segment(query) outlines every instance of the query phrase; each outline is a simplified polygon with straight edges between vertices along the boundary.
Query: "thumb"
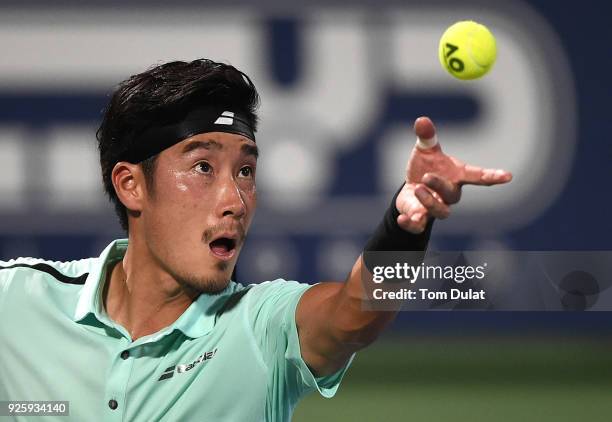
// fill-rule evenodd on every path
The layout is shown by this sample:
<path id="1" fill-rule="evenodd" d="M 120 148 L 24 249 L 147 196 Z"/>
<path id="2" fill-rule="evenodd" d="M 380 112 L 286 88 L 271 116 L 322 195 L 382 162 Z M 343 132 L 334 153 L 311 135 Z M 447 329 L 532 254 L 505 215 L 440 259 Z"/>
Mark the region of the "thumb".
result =
<path id="1" fill-rule="evenodd" d="M 430 118 L 423 116 L 416 119 L 414 125 L 414 130 L 417 137 L 417 142 L 416 146 L 422 150 L 427 150 L 432 148 L 438 145 L 435 126 L 434 125 Z"/>

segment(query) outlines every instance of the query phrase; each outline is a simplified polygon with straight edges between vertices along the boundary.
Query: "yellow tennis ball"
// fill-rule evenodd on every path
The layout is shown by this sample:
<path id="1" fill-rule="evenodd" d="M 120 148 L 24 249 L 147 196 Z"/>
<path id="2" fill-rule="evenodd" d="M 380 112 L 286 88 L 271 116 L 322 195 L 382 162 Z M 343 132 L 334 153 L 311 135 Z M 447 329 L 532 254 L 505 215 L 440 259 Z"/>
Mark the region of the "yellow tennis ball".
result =
<path id="1" fill-rule="evenodd" d="M 493 35 L 486 26 L 473 21 L 461 21 L 452 25 L 445 31 L 440 40 L 438 53 L 441 65 L 453 76 L 460 79 L 465 80 L 475 79 L 484 76 L 492 67 L 496 59 L 497 52 L 496 45 L 496 41 Z"/>

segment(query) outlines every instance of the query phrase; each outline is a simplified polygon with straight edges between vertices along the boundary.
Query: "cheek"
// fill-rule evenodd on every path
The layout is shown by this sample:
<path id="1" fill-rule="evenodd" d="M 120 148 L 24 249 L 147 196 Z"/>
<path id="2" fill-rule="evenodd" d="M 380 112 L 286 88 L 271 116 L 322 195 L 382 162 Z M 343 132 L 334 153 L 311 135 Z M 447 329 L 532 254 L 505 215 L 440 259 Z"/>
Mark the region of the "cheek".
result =
<path id="1" fill-rule="evenodd" d="M 192 198 L 196 198 L 209 195 L 212 190 L 211 184 L 207 182 L 207 180 L 190 172 L 173 172 L 167 183 L 167 190 L 173 199 L 181 199 L 187 202 Z"/>
<path id="2" fill-rule="evenodd" d="M 195 218 L 201 219 L 202 215 L 208 208 L 207 204 L 211 204 L 211 187 L 198 178 L 188 174 L 172 173 L 166 180 L 162 180 L 156 185 L 159 187 L 156 191 L 151 204 L 159 218 L 166 224 L 177 227 Z"/>
<path id="3" fill-rule="evenodd" d="M 175 171 L 170 173 L 169 181 L 167 181 L 167 185 L 174 194 L 178 196 L 189 196 L 191 192 L 198 190 L 203 191 L 204 184 L 202 180 L 189 172 L 179 172 Z"/>
<path id="4" fill-rule="evenodd" d="M 185 193 L 189 191 L 189 187 L 187 183 L 182 179 L 178 179 L 176 185 L 177 190 L 180 192 L 181 192 Z"/>
<path id="5" fill-rule="evenodd" d="M 245 201 L 247 201 L 251 204 L 256 205 L 257 199 L 257 193 L 256 186 L 252 185 L 247 187 L 247 188 L 243 190 Z"/>
<path id="6" fill-rule="evenodd" d="M 255 186 L 251 186 L 246 189 L 241 189 L 242 197 L 249 215 L 249 221 L 253 215 L 255 211 L 257 204 L 257 192 Z"/>

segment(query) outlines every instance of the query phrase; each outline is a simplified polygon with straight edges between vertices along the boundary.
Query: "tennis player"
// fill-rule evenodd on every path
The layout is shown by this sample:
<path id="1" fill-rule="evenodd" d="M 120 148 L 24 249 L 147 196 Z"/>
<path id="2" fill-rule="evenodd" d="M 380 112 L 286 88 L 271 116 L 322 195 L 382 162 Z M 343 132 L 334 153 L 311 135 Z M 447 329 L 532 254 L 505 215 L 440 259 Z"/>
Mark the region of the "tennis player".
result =
<path id="1" fill-rule="evenodd" d="M 114 240 L 98 257 L 69 262 L 53 262 L 25 257 L 0 263 L 0 401 L 53 400 L 69 402 L 69 416 L 58 420 L 92 421 L 287 421 L 299 399 L 314 389 L 327 398 L 334 395 L 356 351 L 372 343 L 396 314 L 363 310 L 364 293 L 360 277 L 363 261 L 358 257 L 346 281 L 309 285 L 280 279 L 247 286 L 229 280 L 256 211 L 256 174 L 258 151 L 256 140 L 258 93 L 248 76 L 231 66 L 207 60 L 166 63 L 124 80 L 113 94 L 97 134 L 104 187 L 115 207 L 128 239 Z M 434 219 L 448 218 L 451 205 L 459 201 L 463 184 L 492 185 L 509 182 L 512 175 L 506 171 L 469 166 L 441 152 L 431 120 L 419 117 L 414 125 L 418 140 L 409 157 L 405 179 L 364 250 L 425 250 Z M 30 416 L 13 416 L 17 420 L 30 420 Z"/>

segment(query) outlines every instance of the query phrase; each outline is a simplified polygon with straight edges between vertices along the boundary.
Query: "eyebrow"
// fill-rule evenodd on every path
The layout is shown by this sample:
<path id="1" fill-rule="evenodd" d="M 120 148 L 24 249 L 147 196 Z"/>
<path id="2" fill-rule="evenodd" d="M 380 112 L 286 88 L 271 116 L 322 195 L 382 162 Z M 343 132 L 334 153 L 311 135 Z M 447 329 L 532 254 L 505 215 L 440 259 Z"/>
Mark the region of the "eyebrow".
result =
<path id="1" fill-rule="evenodd" d="M 204 149 L 208 150 L 215 149 L 220 150 L 224 147 L 219 143 L 213 140 L 209 140 L 203 141 L 199 140 L 197 141 L 193 141 L 188 144 L 183 148 L 182 153 L 186 154 L 197 149 Z"/>
<path id="2" fill-rule="evenodd" d="M 248 144 L 244 144 L 241 146 L 241 150 L 242 154 L 247 155 L 253 156 L 257 159 L 259 156 L 259 150 L 257 146 L 255 145 Z"/>

